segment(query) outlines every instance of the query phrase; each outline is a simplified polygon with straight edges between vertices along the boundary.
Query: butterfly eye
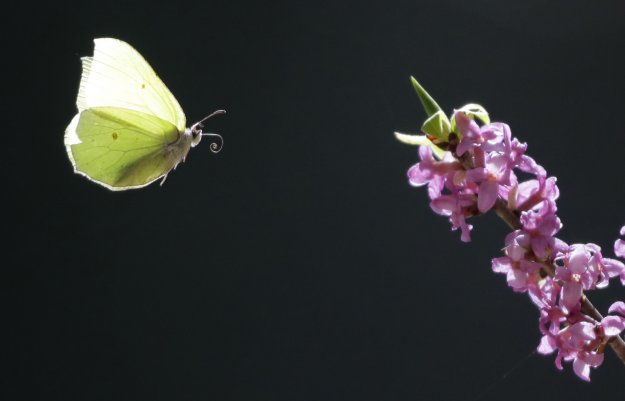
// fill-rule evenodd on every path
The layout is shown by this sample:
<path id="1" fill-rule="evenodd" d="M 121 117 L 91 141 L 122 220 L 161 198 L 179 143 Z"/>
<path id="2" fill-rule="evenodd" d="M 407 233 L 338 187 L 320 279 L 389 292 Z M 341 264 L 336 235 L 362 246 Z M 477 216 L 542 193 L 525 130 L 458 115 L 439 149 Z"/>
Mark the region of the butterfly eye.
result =
<path id="1" fill-rule="evenodd" d="M 191 133 L 192 137 L 194 140 L 199 136 L 201 136 L 202 132 L 203 124 L 200 122 L 198 122 L 191 127 Z"/>

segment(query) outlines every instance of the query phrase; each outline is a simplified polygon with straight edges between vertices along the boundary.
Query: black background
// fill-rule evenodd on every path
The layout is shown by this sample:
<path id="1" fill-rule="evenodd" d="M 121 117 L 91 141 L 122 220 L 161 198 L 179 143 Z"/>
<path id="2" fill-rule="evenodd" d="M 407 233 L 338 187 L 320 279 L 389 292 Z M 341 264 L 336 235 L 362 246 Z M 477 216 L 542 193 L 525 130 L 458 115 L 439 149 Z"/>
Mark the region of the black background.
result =
<path id="1" fill-rule="evenodd" d="M 417 159 L 416 149 L 396 142 L 392 131 L 416 132 L 425 117 L 407 78 L 414 74 L 447 111 L 471 101 L 485 105 L 494 120 L 510 123 L 513 134 L 530 145 L 528 152 L 560 180 L 559 214 L 566 226 L 559 236 L 568 242 L 597 242 L 608 257 L 623 222 L 624 76 L 625 4 L 621 1 L 412 1 L 385 2 L 207 1 L 57 3 L 46 5 L 11 4 L 3 9 L 5 84 L 4 180 L 4 292 L 6 349 L 3 400 L 623 400 L 625 371 L 610 350 L 590 385 L 576 378 L 568 363 L 563 373 L 556 370 L 553 356 L 530 355 L 539 341 L 536 309 L 525 296 L 511 293 L 503 276 L 491 273 L 490 259 L 499 255 L 507 227 L 493 215 L 474 219 L 473 243 L 463 244 L 444 218 L 429 211 L 425 189 L 409 187 L 404 173 Z M 163 185 L 114 194 L 73 173 L 63 146 L 63 131 L 74 114 L 80 71 L 79 56 L 92 55 L 93 37 L 123 38 L 140 51 L 179 100 L 190 123 L 219 107 L 229 114 L 209 121 L 208 128 L 225 136 L 225 148 L 214 156 L 203 142 Z M 609 289 L 588 295 L 603 312 L 613 300 L 625 298 L 623 287 L 615 280 Z"/>

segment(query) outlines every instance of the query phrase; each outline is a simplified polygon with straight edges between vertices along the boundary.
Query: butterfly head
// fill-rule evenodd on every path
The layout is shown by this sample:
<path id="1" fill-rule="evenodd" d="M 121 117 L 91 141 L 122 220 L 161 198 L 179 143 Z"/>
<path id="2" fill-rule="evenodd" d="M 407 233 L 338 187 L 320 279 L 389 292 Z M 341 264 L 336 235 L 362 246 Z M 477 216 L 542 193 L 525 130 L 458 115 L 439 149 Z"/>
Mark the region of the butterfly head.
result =
<path id="1" fill-rule="evenodd" d="M 201 128 L 204 128 L 203 122 L 208 119 L 216 115 L 221 114 L 225 114 L 225 110 L 217 110 L 212 113 L 206 117 L 192 125 L 189 130 L 191 137 L 191 147 L 196 147 L 204 136 L 215 137 L 219 139 L 220 143 L 212 142 L 210 148 L 213 153 L 218 153 L 223 146 L 223 139 L 220 134 L 210 133 L 203 133 Z"/>

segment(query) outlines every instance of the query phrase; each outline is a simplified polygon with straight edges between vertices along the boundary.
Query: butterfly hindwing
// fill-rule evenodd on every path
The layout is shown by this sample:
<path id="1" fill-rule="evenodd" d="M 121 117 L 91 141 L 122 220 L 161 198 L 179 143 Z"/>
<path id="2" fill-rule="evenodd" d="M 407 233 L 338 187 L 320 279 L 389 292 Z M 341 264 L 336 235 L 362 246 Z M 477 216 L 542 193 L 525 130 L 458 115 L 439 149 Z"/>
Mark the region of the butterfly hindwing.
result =
<path id="1" fill-rule="evenodd" d="M 112 107 L 94 107 L 82 111 L 76 115 L 66 130 L 65 143 L 68 153 L 76 171 L 113 190 L 121 190 L 142 187 L 167 174 L 181 159 L 180 148 L 170 145 L 178 141 L 180 134 L 176 126 L 156 116 L 137 111 Z"/>

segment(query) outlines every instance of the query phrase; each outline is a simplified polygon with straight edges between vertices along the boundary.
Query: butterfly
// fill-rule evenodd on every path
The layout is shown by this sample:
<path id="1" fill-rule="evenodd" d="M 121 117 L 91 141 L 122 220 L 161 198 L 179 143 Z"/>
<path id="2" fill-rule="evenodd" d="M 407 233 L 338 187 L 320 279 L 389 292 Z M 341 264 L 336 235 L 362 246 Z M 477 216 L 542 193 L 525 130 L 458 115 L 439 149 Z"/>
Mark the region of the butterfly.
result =
<path id="1" fill-rule="evenodd" d="M 191 147 L 198 145 L 203 136 L 218 137 L 222 145 L 211 143 L 211 151 L 217 153 L 224 144 L 220 135 L 202 132 L 203 122 L 214 115 L 223 114 L 225 110 L 218 110 L 187 128 L 185 115 L 176 99 L 141 55 L 126 42 L 111 38 L 94 39 L 95 47 L 93 57 L 82 57 L 82 75 L 76 103 L 78 110 L 65 131 L 64 143 L 75 172 L 113 191 L 119 191 L 144 187 L 159 179 L 163 183 L 169 172 L 185 159 Z"/>

